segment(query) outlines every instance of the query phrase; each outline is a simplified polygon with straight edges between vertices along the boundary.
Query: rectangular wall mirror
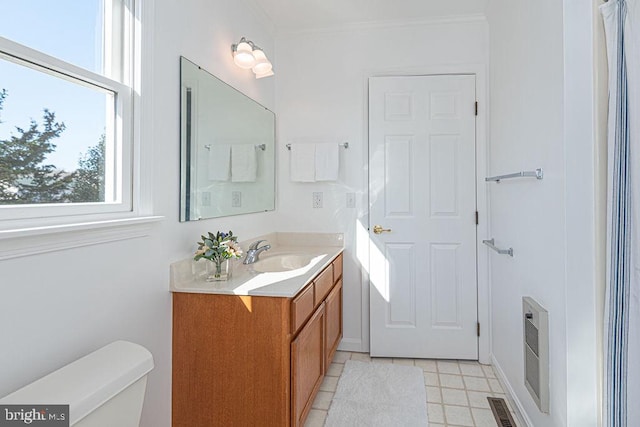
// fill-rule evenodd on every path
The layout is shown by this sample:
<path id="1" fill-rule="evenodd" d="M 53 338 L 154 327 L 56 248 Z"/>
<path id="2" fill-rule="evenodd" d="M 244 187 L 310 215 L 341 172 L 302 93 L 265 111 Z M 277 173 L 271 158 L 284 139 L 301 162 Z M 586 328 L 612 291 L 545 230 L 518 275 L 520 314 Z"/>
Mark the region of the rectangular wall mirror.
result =
<path id="1" fill-rule="evenodd" d="M 274 210 L 275 206 L 275 114 L 266 108 L 185 58 L 181 56 L 181 188 L 180 221 L 187 221 Z"/>

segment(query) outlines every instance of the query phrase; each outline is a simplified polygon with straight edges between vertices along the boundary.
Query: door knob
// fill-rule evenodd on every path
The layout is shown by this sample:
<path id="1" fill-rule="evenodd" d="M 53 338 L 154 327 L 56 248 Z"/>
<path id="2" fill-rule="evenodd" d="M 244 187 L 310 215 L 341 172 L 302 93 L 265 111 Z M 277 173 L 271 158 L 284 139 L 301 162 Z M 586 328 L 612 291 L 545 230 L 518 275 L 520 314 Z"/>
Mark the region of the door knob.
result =
<path id="1" fill-rule="evenodd" d="M 374 233 L 376 234 L 380 234 L 384 232 L 390 232 L 393 230 L 389 229 L 385 229 L 380 225 L 375 225 L 373 228 Z"/>

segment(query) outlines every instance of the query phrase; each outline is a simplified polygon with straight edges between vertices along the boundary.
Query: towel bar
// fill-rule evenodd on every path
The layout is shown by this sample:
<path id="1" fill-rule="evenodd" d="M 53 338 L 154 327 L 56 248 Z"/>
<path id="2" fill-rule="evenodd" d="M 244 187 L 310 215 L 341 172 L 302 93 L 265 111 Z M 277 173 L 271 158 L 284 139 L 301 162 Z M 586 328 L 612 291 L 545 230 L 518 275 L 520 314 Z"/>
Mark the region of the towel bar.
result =
<path id="1" fill-rule="evenodd" d="M 488 240 L 483 240 L 482 243 L 486 245 L 495 251 L 500 254 L 507 254 L 512 257 L 513 257 L 513 248 L 503 249 L 501 249 L 495 246 L 495 241 L 493 237 L 492 239 Z"/>
<path id="2" fill-rule="evenodd" d="M 266 144 L 262 143 L 264 144 L 259 144 L 255 145 L 255 148 L 259 149 L 263 151 L 267 150 L 266 149 Z M 206 144 L 208 145 L 204 145 L 204 148 L 208 150 L 212 149 L 211 148 L 211 144 Z"/>
<path id="3" fill-rule="evenodd" d="M 337 145 L 344 147 L 346 149 L 350 148 L 349 147 L 349 142 L 344 142 Z M 289 150 L 291 150 L 291 145 L 289 142 L 287 145 L 286 143 L 286 148 Z"/>
<path id="4" fill-rule="evenodd" d="M 539 180 L 543 180 L 543 171 L 540 167 L 534 171 L 523 171 L 515 173 L 509 174 L 490 177 L 485 177 L 485 181 L 489 182 L 490 181 L 494 181 L 498 183 L 502 180 L 507 179 L 523 177 L 534 177 Z"/>

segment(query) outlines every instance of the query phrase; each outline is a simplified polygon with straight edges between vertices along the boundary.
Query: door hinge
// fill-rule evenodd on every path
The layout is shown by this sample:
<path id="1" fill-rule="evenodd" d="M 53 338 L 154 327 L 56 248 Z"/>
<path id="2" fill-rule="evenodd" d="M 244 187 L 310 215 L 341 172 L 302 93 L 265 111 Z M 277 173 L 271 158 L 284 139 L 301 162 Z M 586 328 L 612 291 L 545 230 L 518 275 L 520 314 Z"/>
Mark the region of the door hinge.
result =
<path id="1" fill-rule="evenodd" d="M 480 337 L 480 324 L 481 323 L 477 322 L 477 336 Z"/>
<path id="2" fill-rule="evenodd" d="M 479 215 L 478 211 L 475 211 L 475 224 L 478 225 L 479 223 Z"/>
<path id="3" fill-rule="evenodd" d="M 475 116 L 478 116 L 478 103 L 476 100 L 475 105 Z"/>

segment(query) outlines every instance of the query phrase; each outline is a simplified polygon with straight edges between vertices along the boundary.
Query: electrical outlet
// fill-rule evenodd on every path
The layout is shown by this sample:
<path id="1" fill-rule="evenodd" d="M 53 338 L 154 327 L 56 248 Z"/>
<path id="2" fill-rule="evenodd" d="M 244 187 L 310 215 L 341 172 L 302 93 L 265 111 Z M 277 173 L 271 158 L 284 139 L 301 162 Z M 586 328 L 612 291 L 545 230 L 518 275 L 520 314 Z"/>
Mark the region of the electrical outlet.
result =
<path id="1" fill-rule="evenodd" d="M 313 201 L 313 208 L 322 208 L 323 206 L 323 193 L 321 192 L 313 192 L 312 203 Z"/>
<path id="2" fill-rule="evenodd" d="M 211 205 L 211 192 L 205 191 L 206 192 L 202 192 L 202 201 L 201 205 L 204 207 L 212 206 Z"/>
<path id="3" fill-rule="evenodd" d="M 242 193 L 239 191 L 232 191 L 232 207 L 241 207 L 242 205 Z"/>
<path id="4" fill-rule="evenodd" d="M 356 206 L 355 193 L 351 192 L 350 193 L 346 193 L 346 207 L 349 208 L 355 208 Z"/>

